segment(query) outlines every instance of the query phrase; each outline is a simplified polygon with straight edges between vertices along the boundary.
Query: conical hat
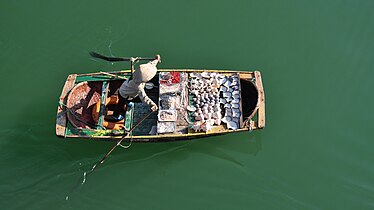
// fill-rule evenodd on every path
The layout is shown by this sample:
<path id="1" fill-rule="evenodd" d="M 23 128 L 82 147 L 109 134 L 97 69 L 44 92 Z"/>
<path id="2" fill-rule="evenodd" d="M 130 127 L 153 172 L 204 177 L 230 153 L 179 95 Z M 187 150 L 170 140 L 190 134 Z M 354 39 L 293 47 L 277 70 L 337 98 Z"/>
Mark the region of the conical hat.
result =
<path id="1" fill-rule="evenodd" d="M 156 66 L 158 62 L 158 60 L 154 60 L 145 64 L 140 65 L 138 69 L 134 72 L 133 77 L 134 82 L 138 84 L 147 82 L 151 80 L 156 74 L 157 72 L 157 68 Z"/>

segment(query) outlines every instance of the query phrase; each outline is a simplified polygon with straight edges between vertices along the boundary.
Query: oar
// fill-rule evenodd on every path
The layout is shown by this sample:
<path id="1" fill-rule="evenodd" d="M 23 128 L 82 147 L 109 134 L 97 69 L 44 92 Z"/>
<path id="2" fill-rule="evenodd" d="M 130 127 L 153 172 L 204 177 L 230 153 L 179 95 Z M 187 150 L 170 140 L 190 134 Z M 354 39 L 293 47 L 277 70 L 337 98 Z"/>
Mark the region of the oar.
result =
<path id="1" fill-rule="evenodd" d="M 92 57 L 102 59 L 111 62 L 126 61 L 130 61 L 134 62 L 140 60 L 153 60 L 156 58 L 150 58 L 134 57 L 111 57 L 105 56 L 95 52 L 89 52 L 89 53 Z"/>
<path id="2" fill-rule="evenodd" d="M 100 73 L 106 75 L 117 78 L 122 79 L 126 79 L 124 80 L 128 79 L 122 76 L 120 76 L 113 74 L 101 71 L 100 72 Z M 158 87 L 156 86 L 151 82 L 147 82 L 146 84 L 145 82 L 145 86 L 147 89 L 151 89 L 155 87 Z"/>
<path id="3" fill-rule="evenodd" d="M 97 167 L 101 164 L 104 163 L 105 159 L 119 146 L 120 146 L 123 140 L 130 135 L 133 130 L 138 126 L 155 111 L 151 111 L 151 112 L 147 114 L 142 118 L 141 118 L 139 122 L 135 125 L 128 131 L 127 135 L 120 139 L 114 147 L 112 147 L 110 151 L 98 162 L 94 165 L 93 166 L 90 171 L 86 172 L 84 172 L 84 178 L 82 184 L 84 183 L 88 175 L 92 174 Z"/>
<path id="4" fill-rule="evenodd" d="M 130 61 L 131 58 L 119 57 L 108 57 L 95 52 L 89 52 L 89 53 L 92 57 L 101 59 L 111 62 L 126 61 Z"/>
<path id="5" fill-rule="evenodd" d="M 153 60 L 157 58 L 151 58 L 131 57 L 130 58 L 126 57 L 108 57 L 95 52 L 89 52 L 89 53 L 92 57 L 102 59 L 110 62 L 125 61 L 130 61 L 131 71 L 131 75 L 130 80 L 132 79 L 134 70 L 134 65 L 137 61 L 142 60 Z"/>

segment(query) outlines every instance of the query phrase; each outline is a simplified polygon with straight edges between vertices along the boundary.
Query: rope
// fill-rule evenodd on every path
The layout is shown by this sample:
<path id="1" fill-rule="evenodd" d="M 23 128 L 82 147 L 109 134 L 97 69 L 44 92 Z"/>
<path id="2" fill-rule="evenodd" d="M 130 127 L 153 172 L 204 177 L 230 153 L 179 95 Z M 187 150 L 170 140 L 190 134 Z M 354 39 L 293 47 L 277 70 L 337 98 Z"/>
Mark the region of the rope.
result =
<path id="1" fill-rule="evenodd" d="M 120 140 L 121 142 L 117 145 L 125 149 L 127 149 L 132 145 L 133 139 L 134 138 L 130 138 L 130 141 L 128 145 L 125 145 L 127 146 L 121 144 L 122 140 L 123 140 L 130 135 L 133 130 L 137 127 L 155 111 L 153 111 L 151 112 L 146 115 L 138 122 L 137 123 L 136 125 L 131 128 L 127 135 Z"/>
<path id="2" fill-rule="evenodd" d="M 116 146 L 120 146 L 123 148 L 127 149 L 130 147 L 133 140 L 134 139 L 130 138 L 130 142 L 128 146 L 121 145 L 122 141 L 128 137 L 136 127 L 140 125 L 143 121 L 151 115 L 154 111 L 151 111 L 151 112 L 147 114 L 135 125 L 128 131 L 127 135 L 121 138 L 114 147 L 112 147 L 109 151 L 100 161 L 93 165 L 93 167 L 87 172 L 85 172 L 84 171 L 82 184 L 85 183 L 86 179 L 87 176 L 94 172 L 94 171 L 100 164 L 104 163 L 105 159 L 118 147 Z"/>
<path id="3" fill-rule="evenodd" d="M 125 149 L 127 149 L 131 146 L 132 142 L 132 139 L 134 138 L 130 138 L 130 143 L 127 145 L 125 145 L 119 144 L 119 146 Z"/>

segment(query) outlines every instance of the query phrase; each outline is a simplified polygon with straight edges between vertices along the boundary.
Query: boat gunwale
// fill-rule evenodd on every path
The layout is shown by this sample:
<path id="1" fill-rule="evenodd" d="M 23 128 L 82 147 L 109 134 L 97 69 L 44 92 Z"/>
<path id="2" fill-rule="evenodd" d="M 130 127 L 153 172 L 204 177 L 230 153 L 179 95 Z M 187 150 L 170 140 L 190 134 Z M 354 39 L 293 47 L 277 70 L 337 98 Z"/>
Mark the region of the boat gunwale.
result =
<path id="1" fill-rule="evenodd" d="M 231 73 L 239 73 L 250 74 L 254 74 L 254 71 L 238 70 L 230 70 L 208 69 L 158 69 L 158 72 L 168 72 L 172 71 L 177 72 L 212 72 Z M 131 70 L 128 69 L 117 71 L 110 71 L 105 73 L 112 74 L 121 74 L 126 73 L 130 74 L 131 72 Z M 77 76 L 88 76 L 105 75 L 101 72 L 91 72 L 93 73 L 89 73 L 77 74 Z M 107 79 L 110 80 L 110 78 Z"/>
<path id="2" fill-rule="evenodd" d="M 213 132 L 209 133 L 201 132 L 196 133 L 180 134 L 165 134 L 161 135 L 133 136 L 117 135 L 119 136 L 81 136 L 72 134 L 70 135 L 66 135 L 67 138 L 74 138 L 79 137 L 79 138 L 104 140 L 105 139 L 111 139 L 116 140 L 124 138 L 125 139 L 132 139 L 132 141 L 145 142 L 152 142 L 149 140 L 164 139 L 174 139 L 174 141 L 182 140 L 180 138 L 184 139 L 188 138 L 195 139 L 195 138 L 208 137 L 227 134 L 240 132 L 249 131 L 249 128 L 240 128 L 242 129 L 232 130 L 227 130 L 220 132 Z"/>

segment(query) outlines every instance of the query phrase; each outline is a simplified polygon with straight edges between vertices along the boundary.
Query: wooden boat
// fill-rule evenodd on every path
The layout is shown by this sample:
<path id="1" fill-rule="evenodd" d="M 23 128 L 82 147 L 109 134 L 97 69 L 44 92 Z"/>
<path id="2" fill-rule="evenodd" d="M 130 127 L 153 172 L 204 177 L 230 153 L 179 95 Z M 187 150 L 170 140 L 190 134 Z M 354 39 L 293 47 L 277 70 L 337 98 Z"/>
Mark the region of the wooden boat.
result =
<path id="1" fill-rule="evenodd" d="M 118 89 L 125 80 L 130 78 L 132 71 L 127 70 L 112 72 L 101 72 L 85 74 L 72 74 L 68 76 L 59 99 L 59 103 L 57 111 L 56 130 L 56 135 L 60 137 L 100 139 L 107 140 L 118 140 L 124 137 L 131 130 L 131 135 L 128 135 L 125 140 L 129 140 L 137 142 L 154 142 L 175 141 L 206 137 L 216 135 L 220 135 L 237 132 L 250 131 L 265 128 L 265 101 L 261 75 L 259 71 L 250 72 L 242 71 L 203 70 L 181 69 L 160 69 L 157 75 L 151 80 L 149 84 L 155 84 L 152 89 L 146 89 L 147 95 L 154 101 L 159 103 L 159 111 L 151 114 L 148 118 L 135 129 L 132 128 L 143 116 L 150 112 L 150 107 L 144 103 L 136 102 L 127 107 L 124 120 L 116 123 L 108 122 L 105 120 L 105 116 L 110 114 L 115 106 L 117 99 Z M 237 75 L 240 82 L 240 121 L 237 128 L 233 129 L 229 128 L 228 124 L 222 123 L 219 125 L 210 126 L 209 130 L 194 130 L 192 124 L 194 120 L 191 112 L 187 110 L 186 104 L 175 107 L 177 118 L 172 120 L 175 127 L 170 131 L 162 132 L 158 129 L 164 122 L 159 118 L 162 111 L 162 98 L 164 93 L 160 94 L 162 86 L 161 75 L 172 73 L 176 73 L 182 75 L 187 75 L 186 78 L 190 82 L 192 74 L 200 74 L 205 72 L 226 75 Z M 180 87 L 188 90 L 183 93 L 171 93 L 178 98 L 181 94 L 188 94 L 187 105 L 194 103 L 188 85 L 180 84 Z"/>

